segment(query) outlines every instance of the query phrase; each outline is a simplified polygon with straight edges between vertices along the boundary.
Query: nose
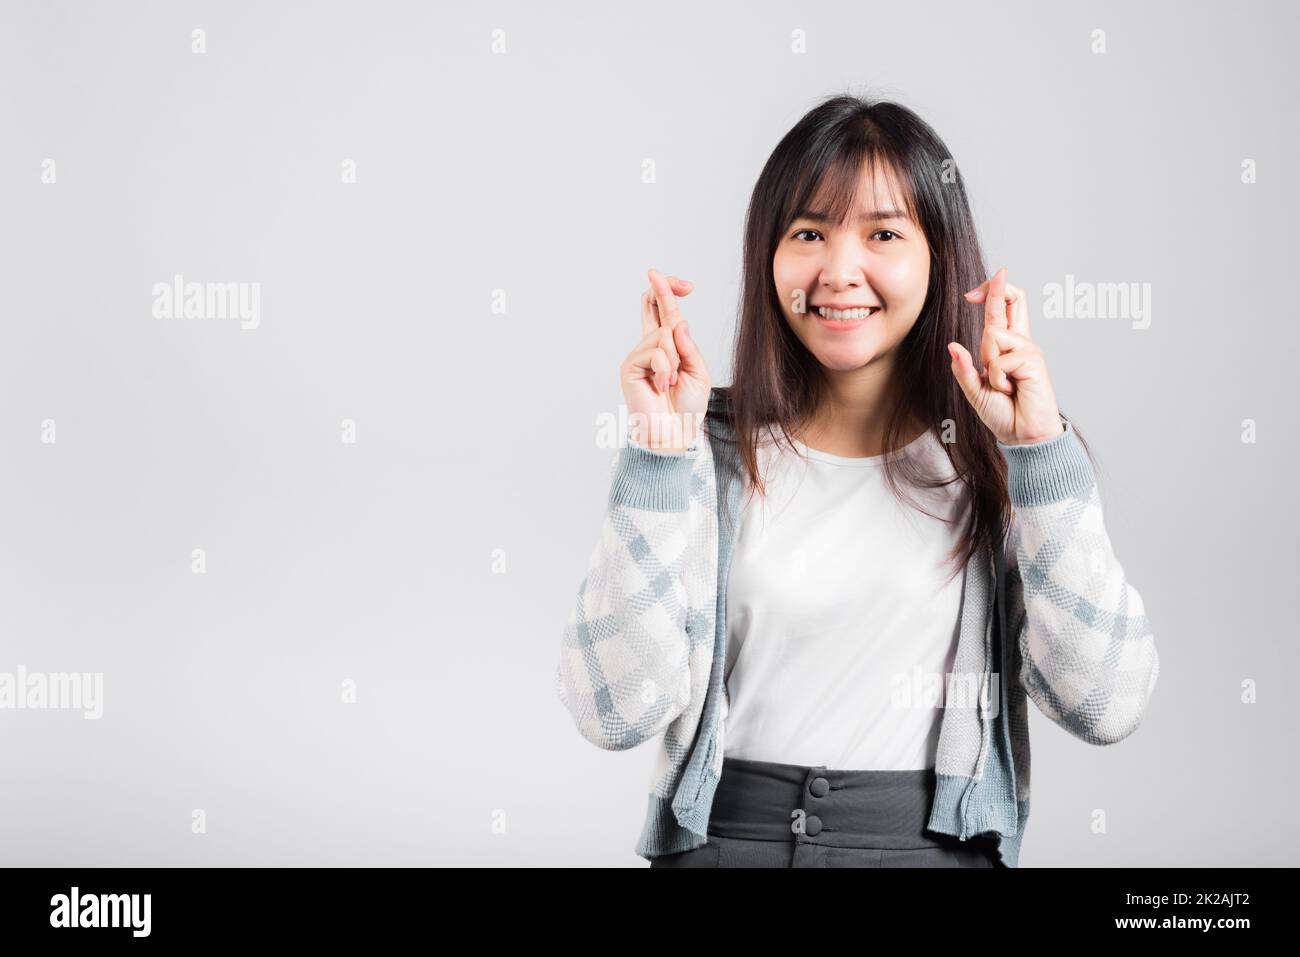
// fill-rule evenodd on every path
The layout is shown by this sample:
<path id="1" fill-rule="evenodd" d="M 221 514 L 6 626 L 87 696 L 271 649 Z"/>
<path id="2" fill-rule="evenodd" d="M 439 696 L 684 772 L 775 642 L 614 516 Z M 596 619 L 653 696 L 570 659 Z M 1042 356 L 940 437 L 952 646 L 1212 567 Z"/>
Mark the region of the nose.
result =
<path id="1" fill-rule="evenodd" d="M 824 264 L 819 281 L 834 292 L 838 292 L 859 287 L 865 284 L 866 253 L 859 245 L 849 241 L 827 242 Z"/>

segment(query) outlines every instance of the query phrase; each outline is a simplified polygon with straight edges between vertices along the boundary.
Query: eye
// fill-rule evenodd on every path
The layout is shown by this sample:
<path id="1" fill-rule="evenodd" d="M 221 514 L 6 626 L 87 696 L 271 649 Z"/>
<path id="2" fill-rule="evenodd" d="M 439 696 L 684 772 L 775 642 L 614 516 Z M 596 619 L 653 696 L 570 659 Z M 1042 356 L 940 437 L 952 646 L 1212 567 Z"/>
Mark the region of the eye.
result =
<path id="1" fill-rule="evenodd" d="M 872 234 L 874 236 L 884 234 L 892 238 L 884 241 L 889 241 L 896 240 L 900 238 L 899 234 L 892 230 L 888 229 L 881 229 Z M 792 233 L 792 238 L 798 239 L 802 234 L 807 233 L 820 237 L 820 233 L 816 230 L 811 228 L 802 228 Z"/>

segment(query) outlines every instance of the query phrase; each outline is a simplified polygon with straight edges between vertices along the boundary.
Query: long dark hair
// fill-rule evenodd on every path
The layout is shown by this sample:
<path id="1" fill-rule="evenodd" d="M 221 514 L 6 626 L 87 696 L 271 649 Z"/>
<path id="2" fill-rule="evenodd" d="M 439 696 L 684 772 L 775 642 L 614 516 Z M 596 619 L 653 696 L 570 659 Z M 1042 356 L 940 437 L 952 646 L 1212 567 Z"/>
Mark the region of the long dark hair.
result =
<path id="1" fill-rule="evenodd" d="M 710 418 L 726 420 L 720 436 L 710 427 L 710 441 L 734 441 L 751 489 L 766 494 L 756 452 L 760 428 L 786 437 L 812 419 L 829 385 L 824 369 L 789 327 L 776 288 L 772 262 L 780 240 L 801 209 L 813 207 L 812 198 L 825 193 L 831 222 L 842 222 L 853 209 L 863 170 L 883 167 L 904 190 L 903 205 L 929 240 L 931 260 L 927 298 L 913 327 L 898 346 L 885 417 L 884 449 L 893 451 L 903 445 L 910 422 L 920 418 L 943 443 L 957 479 L 964 486 L 966 526 L 950 558 L 953 576 L 978 552 L 1004 542 L 1012 517 L 1005 462 L 993 435 L 976 414 L 952 374 L 947 342 L 959 341 L 979 363 L 978 349 L 983 330 L 982 306 L 971 305 L 962 295 L 988 278 L 960 172 L 938 134 L 913 111 L 896 103 L 837 93 L 813 108 L 779 142 L 756 181 L 745 222 L 743 282 L 731 386 L 716 390 L 720 401 L 710 410 Z M 885 456 L 884 478 L 898 499 L 930 514 L 904 492 L 903 485 L 932 489 L 948 484 L 941 477 L 926 474 L 913 456 Z"/>

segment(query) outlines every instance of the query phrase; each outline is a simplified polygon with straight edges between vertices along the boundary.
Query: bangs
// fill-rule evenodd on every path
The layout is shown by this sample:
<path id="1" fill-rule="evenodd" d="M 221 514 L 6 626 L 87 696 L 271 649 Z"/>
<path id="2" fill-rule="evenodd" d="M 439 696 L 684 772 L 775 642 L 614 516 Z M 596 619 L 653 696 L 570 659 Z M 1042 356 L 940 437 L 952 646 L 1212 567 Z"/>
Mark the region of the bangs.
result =
<path id="1" fill-rule="evenodd" d="M 885 209 L 894 209 L 907 214 L 914 223 L 920 223 L 911 182 L 900 171 L 906 167 L 887 156 L 880 140 L 845 140 L 819 157 L 814 157 L 792 192 L 792 201 L 785 213 L 783 230 L 802 214 L 812 213 L 825 218 L 825 222 L 843 225 L 861 207 L 873 212 Z M 867 184 L 876 184 L 877 194 L 883 189 L 884 194 L 859 199 L 864 173 L 869 174 Z M 877 173 L 884 182 L 883 187 L 876 183 Z"/>

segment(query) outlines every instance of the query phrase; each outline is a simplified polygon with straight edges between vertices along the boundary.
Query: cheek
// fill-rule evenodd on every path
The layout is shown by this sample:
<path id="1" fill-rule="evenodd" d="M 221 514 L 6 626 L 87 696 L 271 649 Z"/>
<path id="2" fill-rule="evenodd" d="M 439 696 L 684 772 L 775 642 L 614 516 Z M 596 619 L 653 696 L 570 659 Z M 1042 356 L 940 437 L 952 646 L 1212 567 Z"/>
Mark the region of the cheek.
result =
<path id="1" fill-rule="evenodd" d="M 779 298 L 783 305 L 788 308 L 793 304 L 793 292 L 800 290 L 807 291 L 811 284 L 808 276 L 816 273 L 815 268 L 810 272 L 808 265 L 799 261 L 798 257 L 784 257 L 779 254 L 774 258 L 773 269 L 774 281 Z"/>
<path id="2" fill-rule="evenodd" d="M 891 261 L 878 275 L 881 289 L 884 295 L 897 301 L 910 301 L 924 298 L 928 288 L 929 272 L 929 256 L 905 256 Z"/>

